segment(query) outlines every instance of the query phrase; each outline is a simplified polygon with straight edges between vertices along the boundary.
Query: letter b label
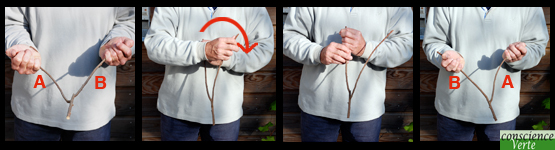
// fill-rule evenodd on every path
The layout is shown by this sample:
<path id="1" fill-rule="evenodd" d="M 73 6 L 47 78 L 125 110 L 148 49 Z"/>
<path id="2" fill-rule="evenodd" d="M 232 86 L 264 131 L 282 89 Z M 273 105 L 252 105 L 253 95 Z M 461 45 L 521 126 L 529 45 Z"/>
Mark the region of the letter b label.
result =
<path id="1" fill-rule="evenodd" d="M 460 78 L 457 76 L 449 76 L 449 89 L 458 89 L 460 86 L 460 82 L 459 84 Z M 456 86 L 453 86 L 454 83 Z M 453 80 L 454 79 L 456 80 Z"/>
<path id="2" fill-rule="evenodd" d="M 103 76 L 95 76 L 95 89 L 104 89 L 106 86 L 106 82 L 105 84 L 106 78 Z M 99 85 L 100 84 L 103 86 L 99 87 Z M 102 81 L 98 80 L 101 79 L 102 79 Z"/>

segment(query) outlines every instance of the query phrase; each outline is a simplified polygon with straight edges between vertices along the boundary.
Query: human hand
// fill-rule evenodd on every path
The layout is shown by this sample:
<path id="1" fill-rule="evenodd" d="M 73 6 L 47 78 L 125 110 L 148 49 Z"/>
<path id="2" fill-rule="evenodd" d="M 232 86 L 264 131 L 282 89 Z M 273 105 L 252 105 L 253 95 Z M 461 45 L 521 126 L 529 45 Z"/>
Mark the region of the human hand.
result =
<path id="1" fill-rule="evenodd" d="M 111 39 L 111 40 L 101 47 L 99 51 L 99 55 L 102 59 L 106 59 L 105 62 L 107 64 L 113 66 L 121 65 L 125 65 L 126 61 L 130 60 L 132 57 L 132 52 L 131 48 L 132 48 L 134 44 L 133 40 L 126 37 L 116 37 Z"/>
<path id="2" fill-rule="evenodd" d="M 351 55 L 351 49 L 341 44 L 335 43 L 336 42 L 331 42 L 330 44 L 322 49 L 320 55 L 320 59 L 321 63 L 325 65 L 334 64 L 344 64 L 353 59 Z"/>
<path id="3" fill-rule="evenodd" d="M 40 71 L 41 61 L 41 57 L 39 53 L 33 48 L 29 46 L 25 45 L 14 45 L 6 50 L 5 52 L 8 57 L 11 58 L 11 65 L 12 69 L 16 71 L 20 74 L 35 74 L 39 69 Z"/>
<path id="4" fill-rule="evenodd" d="M 516 42 L 509 45 L 504 52 L 502 56 L 503 59 L 506 59 L 507 62 L 513 62 L 521 60 L 526 54 L 527 52 L 526 44 L 522 42 Z"/>
<path id="5" fill-rule="evenodd" d="M 465 62 L 464 58 L 457 52 L 453 50 L 446 50 L 442 55 L 442 60 L 441 64 L 446 70 L 446 71 L 458 73 L 463 69 Z"/>
<path id="6" fill-rule="evenodd" d="M 218 66 L 222 64 L 224 62 L 221 60 L 211 60 L 213 61 L 208 60 L 209 63 L 215 66 Z M 210 40 L 201 39 L 203 40 L 200 42 L 209 42 Z"/>
<path id="7" fill-rule="evenodd" d="M 233 52 L 239 52 L 240 48 L 237 45 L 236 39 L 239 34 L 235 35 L 237 36 L 231 37 L 220 37 L 206 43 L 205 49 L 205 53 L 207 58 L 209 62 L 213 61 L 224 60 L 228 60 L 233 54 Z"/>
<path id="8" fill-rule="evenodd" d="M 350 52 L 356 56 L 362 56 L 362 55 L 364 52 L 366 46 L 366 42 L 361 32 L 355 29 L 345 27 L 345 29 L 341 29 L 339 33 L 341 35 L 342 39 L 342 44 L 346 46 L 353 51 Z"/>

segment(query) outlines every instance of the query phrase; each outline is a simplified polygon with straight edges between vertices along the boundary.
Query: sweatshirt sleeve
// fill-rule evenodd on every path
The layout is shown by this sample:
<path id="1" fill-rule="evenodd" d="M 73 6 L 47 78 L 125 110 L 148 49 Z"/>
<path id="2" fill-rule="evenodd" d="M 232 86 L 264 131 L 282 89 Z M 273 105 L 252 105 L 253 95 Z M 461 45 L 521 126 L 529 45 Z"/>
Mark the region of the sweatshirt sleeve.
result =
<path id="1" fill-rule="evenodd" d="M 449 45 L 447 37 L 448 27 L 449 29 L 448 17 L 443 9 L 443 8 L 432 7 L 429 11 L 428 16 L 428 20 L 426 26 L 425 33 L 422 45 L 423 45 L 423 49 L 428 60 L 430 62 L 439 68 L 443 68 L 441 65 L 442 57 L 437 52 L 443 53 L 447 50 L 453 50 L 453 48 Z"/>
<path id="2" fill-rule="evenodd" d="M 391 14 L 387 21 L 387 31 L 385 31 L 384 37 L 392 30 L 394 30 L 392 34 L 376 49 L 370 60 L 372 64 L 383 67 L 392 68 L 401 65 L 406 62 L 412 57 L 413 53 L 413 14 L 411 8 L 400 8 L 388 9 L 388 14 Z M 375 41 L 367 41 L 367 46 L 362 56 L 361 57 L 365 59 L 368 58 L 376 46 L 380 43 L 382 39 Z"/>
<path id="3" fill-rule="evenodd" d="M 177 66 L 188 66 L 197 64 L 206 59 L 204 50 L 205 42 L 195 41 L 186 41 L 176 38 L 176 33 L 178 25 L 179 16 L 175 8 L 163 7 L 157 7 L 154 12 L 151 22 L 150 28 L 144 40 L 145 45 L 149 59 L 159 64 Z"/>
<path id="4" fill-rule="evenodd" d="M 135 40 L 135 8 L 133 7 L 119 7 L 114 9 L 116 9 L 116 14 L 114 25 L 113 27 L 108 34 L 103 40 L 103 41 L 101 45 L 107 44 L 106 43 L 113 38 L 118 37 L 126 37 Z M 135 54 L 135 49 L 136 41 L 135 44 L 131 49 L 132 50 L 132 54 Z"/>
<path id="5" fill-rule="evenodd" d="M 540 62 L 542 57 L 546 54 L 545 50 L 549 37 L 545 19 L 542 8 L 529 8 L 528 15 L 528 19 L 523 20 L 525 24 L 521 32 L 521 42 L 524 42 L 526 44 L 527 54 L 521 60 L 509 63 L 508 61 L 507 63 L 510 67 L 516 69 L 523 70 L 531 68 L 535 66 Z"/>
<path id="6" fill-rule="evenodd" d="M 316 65 L 320 63 L 320 52 L 324 47 L 316 43 L 311 42 L 311 37 L 310 33 L 313 29 L 314 15 L 311 8 L 299 8 L 291 7 L 290 13 L 288 15 L 285 21 L 283 32 L 283 47 L 284 49 L 283 54 L 289 57 L 297 62 L 301 63 L 305 65 Z"/>
<path id="7" fill-rule="evenodd" d="M 26 21 L 24 16 L 25 8 L 9 7 L 5 7 L 5 50 L 15 45 L 22 44 L 30 46 L 38 50 L 34 44 L 30 37 L 29 30 L 29 26 L 28 21 Z"/>
<path id="8" fill-rule="evenodd" d="M 232 70 L 236 72 L 251 73 L 256 71 L 267 65 L 271 61 L 274 50 L 274 34 L 272 22 L 266 9 L 262 7 L 258 7 L 256 8 L 252 8 L 247 11 L 247 24 L 245 28 L 245 32 L 247 33 L 249 41 L 249 47 L 255 43 L 259 44 L 251 50 L 248 54 L 243 51 L 236 52 L 231 56 L 229 60 L 222 62 L 222 67 Z M 243 34 L 241 36 L 237 38 L 243 38 Z"/>

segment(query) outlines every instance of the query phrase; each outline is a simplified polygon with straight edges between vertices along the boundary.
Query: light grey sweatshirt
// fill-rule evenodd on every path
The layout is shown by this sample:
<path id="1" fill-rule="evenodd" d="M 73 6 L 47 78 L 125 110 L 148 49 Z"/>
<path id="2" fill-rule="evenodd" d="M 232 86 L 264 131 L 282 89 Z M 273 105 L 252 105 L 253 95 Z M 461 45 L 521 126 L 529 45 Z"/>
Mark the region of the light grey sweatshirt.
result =
<path id="1" fill-rule="evenodd" d="M 413 53 L 413 17 L 411 8 L 369 8 L 351 7 L 339 8 L 333 7 L 331 8 L 292 8 L 286 19 L 283 32 L 283 44 L 284 50 L 283 54 L 298 62 L 303 64 L 303 67 L 299 89 L 299 97 L 298 104 L 303 111 L 309 114 L 345 121 L 367 121 L 380 117 L 385 111 L 384 101 L 385 97 L 386 73 L 387 69 L 401 65 L 410 59 Z M 332 42 L 341 43 L 341 37 L 338 32 L 346 26 L 359 30 L 367 42 L 365 51 L 360 58 L 354 55 L 348 66 L 349 88 L 352 90 L 359 73 L 370 54 L 377 44 L 392 30 L 395 30 L 375 51 L 361 76 L 352 100 L 350 118 L 347 117 L 349 95 L 345 81 L 345 65 L 323 65 L 320 61 L 320 53 L 323 48 Z"/>
<path id="2" fill-rule="evenodd" d="M 34 47 L 41 53 L 41 66 L 55 78 L 67 98 L 71 97 L 74 92 L 75 94 L 101 60 L 99 56 L 99 48 L 114 37 L 124 36 L 134 40 L 135 28 L 135 8 L 13 8 L 5 7 L 5 50 L 14 45 L 23 44 Z M 93 76 L 104 76 L 106 85 L 105 89 L 95 89 L 95 77 L 91 78 L 80 94 L 75 98 L 70 120 L 65 120 L 69 105 L 62 97 L 59 90 L 49 77 L 42 71 L 29 75 L 21 75 L 15 71 L 12 88 L 11 106 L 15 116 L 28 122 L 69 130 L 77 130 L 81 131 L 97 129 L 110 121 L 115 115 L 115 108 L 114 103 L 115 97 L 116 67 L 111 66 L 107 67 L 100 67 Z M 47 88 L 39 87 L 33 88 L 39 74 L 42 78 Z"/>
<path id="3" fill-rule="evenodd" d="M 541 8 L 501 8 L 493 7 L 486 12 L 481 8 L 463 8 L 430 8 L 423 44 L 424 50 L 428 60 L 433 64 L 440 68 L 436 91 L 435 106 L 439 114 L 455 119 L 480 124 L 490 124 L 503 123 L 515 119 L 519 114 L 520 87 L 521 71 L 536 66 L 545 54 L 546 45 L 549 39 L 543 12 Z M 498 120 L 494 121 L 491 111 L 485 98 L 479 90 L 461 73 L 447 72 L 441 65 L 442 58 L 437 52 L 443 53 L 447 50 L 454 50 L 461 54 L 465 60 L 464 72 L 491 98 L 494 77 L 498 67 L 503 60 L 502 53 L 513 42 L 526 42 L 527 53 L 521 60 L 511 63 L 505 62 L 497 76 L 495 92 L 492 105 Z M 457 89 L 449 89 L 449 76 L 459 76 L 461 86 Z M 510 76 L 514 89 L 507 85 L 502 89 L 502 85 L 506 75 Z"/>
<path id="4" fill-rule="evenodd" d="M 217 22 L 211 25 L 203 32 L 198 32 L 210 19 L 218 17 L 228 17 L 236 21 L 244 28 L 249 40 L 249 46 L 258 41 L 258 46 L 248 53 L 241 51 L 233 53 L 229 60 L 223 62 L 215 85 L 214 102 L 215 124 L 221 124 L 236 121 L 243 115 L 242 110 L 244 83 L 244 73 L 251 73 L 260 69 L 270 62 L 274 50 L 273 35 L 273 27 L 266 8 L 240 8 L 220 7 L 215 10 L 207 7 L 181 8 L 175 8 L 157 7 L 154 12 L 150 29 L 145 38 L 145 45 L 150 59 L 157 63 L 166 65 L 164 79 L 158 94 L 157 108 L 161 113 L 174 118 L 205 124 L 212 124 L 211 105 L 205 87 L 205 70 L 204 63 L 207 59 L 205 55 L 205 46 L 207 42 L 201 42 L 202 39 L 211 40 L 220 37 L 231 37 L 240 33 L 239 28 L 228 22 Z M 217 67 L 206 62 L 209 91 L 211 95 Z M 245 42 L 242 33 L 236 38 L 237 42 L 244 46 Z"/>

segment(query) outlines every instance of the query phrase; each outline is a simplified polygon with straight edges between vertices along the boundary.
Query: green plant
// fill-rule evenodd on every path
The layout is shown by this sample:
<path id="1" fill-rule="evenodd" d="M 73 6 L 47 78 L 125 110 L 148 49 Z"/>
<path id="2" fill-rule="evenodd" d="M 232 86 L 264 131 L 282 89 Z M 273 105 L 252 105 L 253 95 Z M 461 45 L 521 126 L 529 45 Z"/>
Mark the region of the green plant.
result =
<path id="1" fill-rule="evenodd" d="M 541 121 L 537 124 L 532 126 L 533 129 L 536 130 L 543 130 L 543 126 L 547 126 L 548 124 L 544 122 L 546 121 L 541 120 L 543 121 Z"/>
<path id="2" fill-rule="evenodd" d="M 259 131 L 264 132 L 269 131 L 269 127 L 275 126 L 274 125 L 270 120 L 266 125 L 258 127 Z M 275 141 L 275 136 L 272 136 L 272 135 L 275 130 L 275 127 L 270 134 L 270 136 L 266 136 L 266 138 L 263 138 L 260 140 L 265 141 Z M 272 111 L 276 111 L 276 101 L 273 101 L 270 106 L 270 110 Z"/>
<path id="3" fill-rule="evenodd" d="M 413 123 L 412 121 L 409 125 L 405 126 L 404 125 L 404 129 L 408 132 L 412 132 L 413 130 Z M 408 142 L 413 142 L 413 139 L 409 139 Z"/>
<path id="4" fill-rule="evenodd" d="M 550 126 L 549 124 L 548 124 L 543 120 L 541 121 L 531 127 L 535 130 L 542 130 L 544 129 L 543 126 L 548 126 L 548 131 Z M 550 109 L 550 98 L 546 98 L 546 99 L 542 101 L 542 107 L 543 105 L 545 109 Z"/>
<path id="5" fill-rule="evenodd" d="M 543 107 L 544 105 L 545 109 L 550 109 L 550 98 L 546 98 L 546 99 L 542 101 L 542 105 Z"/>

